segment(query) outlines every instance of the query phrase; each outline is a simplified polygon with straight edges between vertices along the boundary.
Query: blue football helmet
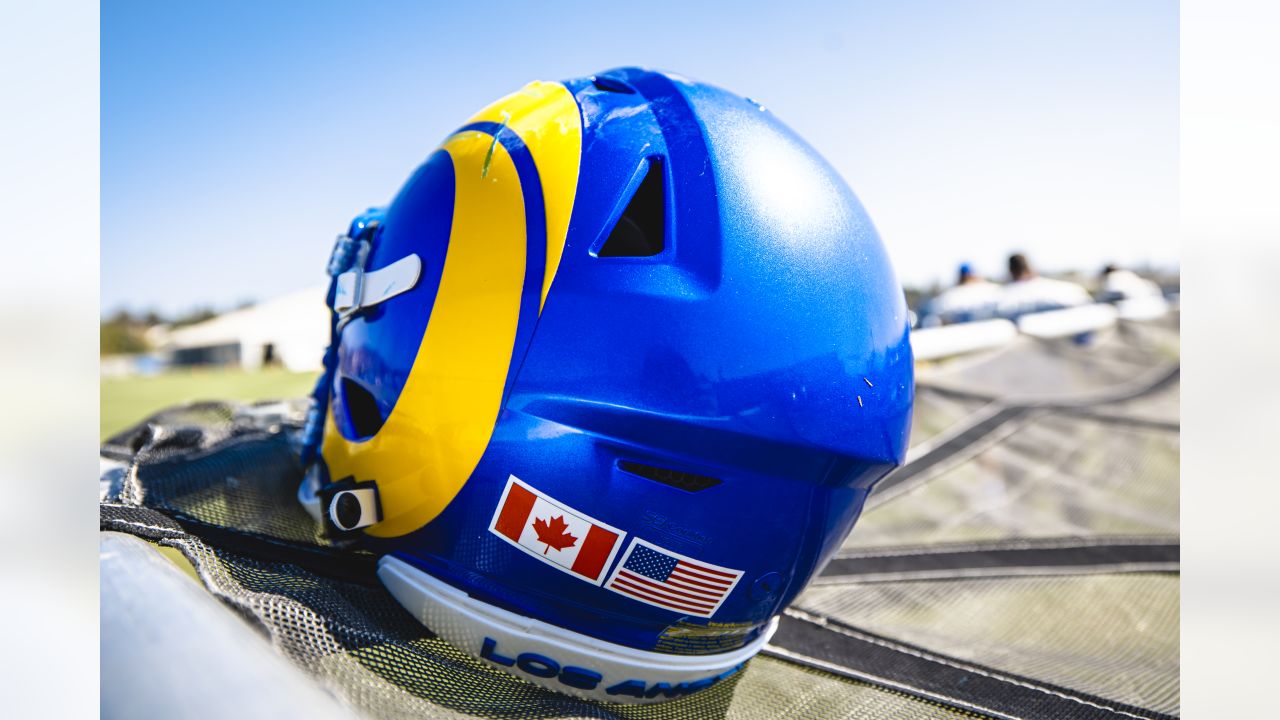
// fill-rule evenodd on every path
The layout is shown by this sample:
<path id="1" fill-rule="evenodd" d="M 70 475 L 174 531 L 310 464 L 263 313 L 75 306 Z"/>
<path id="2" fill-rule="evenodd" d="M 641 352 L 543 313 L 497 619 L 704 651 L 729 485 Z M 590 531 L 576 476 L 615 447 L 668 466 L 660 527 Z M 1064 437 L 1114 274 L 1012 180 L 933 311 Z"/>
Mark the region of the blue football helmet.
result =
<path id="1" fill-rule="evenodd" d="M 778 616 L 843 543 L 873 485 L 903 461 L 913 402 L 913 367 L 903 293 L 872 222 L 835 169 L 768 110 L 747 98 L 669 74 L 629 68 L 560 83 L 535 83 L 490 105 L 447 138 L 412 175 L 389 206 L 362 213 L 338 241 L 330 264 L 333 337 L 306 432 L 304 458 L 310 469 L 299 495 L 333 533 L 353 537 L 382 556 L 378 575 L 393 595 L 432 630 L 474 656 L 545 687 L 608 702 L 657 702 L 700 690 L 733 675 L 769 640 Z"/>

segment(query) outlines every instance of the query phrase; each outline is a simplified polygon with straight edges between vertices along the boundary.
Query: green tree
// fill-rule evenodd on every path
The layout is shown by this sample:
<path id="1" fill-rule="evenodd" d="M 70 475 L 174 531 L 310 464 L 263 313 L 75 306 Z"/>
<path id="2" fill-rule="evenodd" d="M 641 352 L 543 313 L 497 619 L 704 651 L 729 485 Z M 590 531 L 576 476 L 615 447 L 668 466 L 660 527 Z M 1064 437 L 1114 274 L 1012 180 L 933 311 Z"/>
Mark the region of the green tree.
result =
<path id="1" fill-rule="evenodd" d="M 100 355 L 127 354 L 145 352 L 148 348 L 139 331 L 130 323 L 114 319 L 102 323 L 100 327 Z"/>

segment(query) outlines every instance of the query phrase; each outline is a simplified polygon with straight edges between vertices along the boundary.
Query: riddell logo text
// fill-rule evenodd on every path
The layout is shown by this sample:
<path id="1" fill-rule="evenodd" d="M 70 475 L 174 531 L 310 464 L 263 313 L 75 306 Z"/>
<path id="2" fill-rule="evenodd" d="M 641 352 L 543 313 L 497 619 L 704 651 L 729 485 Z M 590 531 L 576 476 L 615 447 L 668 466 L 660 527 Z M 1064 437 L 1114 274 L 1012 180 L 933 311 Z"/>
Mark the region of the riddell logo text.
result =
<path id="1" fill-rule="evenodd" d="M 538 653 L 530 652 L 519 653 L 515 658 L 500 654 L 495 640 L 486 636 L 479 655 L 484 659 L 505 667 L 514 667 L 531 676 L 547 679 L 554 679 L 568 687 L 584 690 L 596 690 L 604 680 L 604 674 L 592 669 L 562 664 L 554 659 Z M 675 698 L 710 687 L 740 670 L 742 663 L 720 674 L 692 681 L 676 683 L 658 682 L 650 683 L 642 679 L 629 679 L 609 685 L 605 690 L 606 695 L 653 699 L 658 697 Z"/>

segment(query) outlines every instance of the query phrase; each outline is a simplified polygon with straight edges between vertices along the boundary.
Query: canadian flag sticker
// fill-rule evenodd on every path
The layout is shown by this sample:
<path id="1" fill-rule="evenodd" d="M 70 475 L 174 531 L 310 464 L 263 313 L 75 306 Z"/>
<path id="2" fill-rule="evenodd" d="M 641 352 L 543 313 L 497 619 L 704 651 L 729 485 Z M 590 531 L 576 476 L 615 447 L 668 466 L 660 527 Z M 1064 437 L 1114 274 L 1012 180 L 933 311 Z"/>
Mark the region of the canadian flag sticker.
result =
<path id="1" fill-rule="evenodd" d="M 616 556 L 625 533 L 601 522 L 545 495 L 512 475 L 507 483 L 490 524 L 491 532 L 528 554 L 559 569 L 598 585 L 604 581 L 604 571 Z"/>

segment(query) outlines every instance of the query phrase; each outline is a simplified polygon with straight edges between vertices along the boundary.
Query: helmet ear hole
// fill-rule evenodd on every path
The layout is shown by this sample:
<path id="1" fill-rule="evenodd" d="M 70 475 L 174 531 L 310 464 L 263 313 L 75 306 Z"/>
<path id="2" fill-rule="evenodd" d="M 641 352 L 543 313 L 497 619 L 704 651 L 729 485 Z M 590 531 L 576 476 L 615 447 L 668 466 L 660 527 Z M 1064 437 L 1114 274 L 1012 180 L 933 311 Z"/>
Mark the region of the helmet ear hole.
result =
<path id="1" fill-rule="evenodd" d="M 341 381 L 344 402 L 352 428 L 359 437 L 369 437 L 377 433 L 383 424 L 384 420 L 373 395 L 359 383 L 345 377 Z"/>
<path id="2" fill-rule="evenodd" d="M 661 158 L 650 158 L 645 164 L 643 179 L 609 235 L 596 253 L 597 257 L 649 257 L 661 253 L 665 246 L 665 196 L 663 164 Z"/>

